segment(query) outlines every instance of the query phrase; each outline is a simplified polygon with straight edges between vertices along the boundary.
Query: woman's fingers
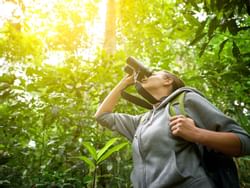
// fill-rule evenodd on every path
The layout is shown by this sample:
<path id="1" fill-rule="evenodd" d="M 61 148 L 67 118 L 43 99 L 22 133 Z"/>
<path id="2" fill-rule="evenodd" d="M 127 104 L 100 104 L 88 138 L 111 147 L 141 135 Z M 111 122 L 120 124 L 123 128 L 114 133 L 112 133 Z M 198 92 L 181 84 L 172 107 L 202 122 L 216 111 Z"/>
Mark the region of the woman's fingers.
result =
<path id="1" fill-rule="evenodd" d="M 178 115 L 170 118 L 170 122 L 169 124 L 171 132 L 174 136 L 177 136 L 182 138 L 188 141 L 192 141 L 192 136 L 196 129 L 195 122 L 190 118 L 186 117 L 183 115 Z"/>
<path id="2" fill-rule="evenodd" d="M 178 116 L 174 116 L 170 117 L 170 125 L 169 123 L 170 127 L 171 127 L 177 124 L 182 124 L 180 123 L 184 121 L 186 117 L 183 115 L 176 115 Z"/>
<path id="3" fill-rule="evenodd" d="M 172 116 L 170 117 L 170 121 L 171 121 L 181 118 L 186 118 L 186 116 L 182 115 L 174 115 L 176 116 Z"/>

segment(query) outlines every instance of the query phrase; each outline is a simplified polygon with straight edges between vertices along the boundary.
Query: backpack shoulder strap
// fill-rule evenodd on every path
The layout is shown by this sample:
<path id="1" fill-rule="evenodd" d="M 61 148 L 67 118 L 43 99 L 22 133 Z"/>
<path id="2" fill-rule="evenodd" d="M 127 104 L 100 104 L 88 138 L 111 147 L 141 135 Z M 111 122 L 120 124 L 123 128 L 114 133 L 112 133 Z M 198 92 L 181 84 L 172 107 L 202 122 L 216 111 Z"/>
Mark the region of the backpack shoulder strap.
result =
<path id="1" fill-rule="evenodd" d="M 208 150 L 206 147 L 199 144 L 197 144 L 196 150 L 198 155 L 199 155 L 201 162 L 201 164 L 212 181 L 212 182 L 216 188 L 240 188 L 239 178 L 237 172 L 237 168 L 232 158 L 216 152 Z M 187 116 L 188 115 L 186 111 L 185 110 L 185 95 L 187 91 L 183 91 L 175 97 L 169 102 L 169 113 L 171 116 L 178 115 L 183 115 Z"/>
<path id="2" fill-rule="evenodd" d="M 187 114 L 185 110 L 184 100 L 186 92 L 184 91 L 179 94 L 173 99 L 169 102 L 169 112 L 171 116 L 177 115 L 181 115 L 179 114 L 186 116 Z"/>

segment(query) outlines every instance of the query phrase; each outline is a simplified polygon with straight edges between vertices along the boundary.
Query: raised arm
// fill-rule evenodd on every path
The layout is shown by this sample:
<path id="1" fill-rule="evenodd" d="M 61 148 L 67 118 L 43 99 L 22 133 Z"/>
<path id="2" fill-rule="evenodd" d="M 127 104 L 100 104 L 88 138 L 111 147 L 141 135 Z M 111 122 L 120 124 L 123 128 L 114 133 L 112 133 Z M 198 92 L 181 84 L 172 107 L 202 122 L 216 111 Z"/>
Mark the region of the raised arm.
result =
<path id="1" fill-rule="evenodd" d="M 131 76 L 127 76 L 122 79 L 113 89 L 109 94 L 104 100 L 99 107 L 95 115 L 96 118 L 106 112 L 112 112 L 119 99 L 121 95 L 121 91 L 127 87 L 128 86 L 134 83 L 134 77 L 133 75 Z"/>

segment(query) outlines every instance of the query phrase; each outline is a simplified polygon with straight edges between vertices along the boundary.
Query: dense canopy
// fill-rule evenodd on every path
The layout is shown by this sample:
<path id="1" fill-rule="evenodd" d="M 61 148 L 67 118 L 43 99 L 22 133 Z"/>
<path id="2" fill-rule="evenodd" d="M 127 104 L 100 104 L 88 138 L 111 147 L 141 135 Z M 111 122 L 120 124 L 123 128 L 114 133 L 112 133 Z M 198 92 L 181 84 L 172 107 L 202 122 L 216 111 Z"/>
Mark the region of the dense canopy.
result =
<path id="1" fill-rule="evenodd" d="M 114 86 L 125 74 L 123 70 L 128 56 L 134 56 L 146 65 L 156 69 L 166 69 L 180 76 L 186 84 L 203 92 L 211 102 L 228 115 L 233 117 L 243 127 L 250 133 L 250 1 L 230 0 L 153 0 L 41 0 L 0 0 L 0 187 L 131 187 L 129 176 L 132 166 L 130 146 L 125 139 L 99 126 L 94 119 L 94 114 L 99 104 Z M 249 157 L 237 159 L 242 187 L 249 187 L 250 166 Z M 116 108 L 120 111 L 135 114 L 146 111 L 122 99 Z"/>

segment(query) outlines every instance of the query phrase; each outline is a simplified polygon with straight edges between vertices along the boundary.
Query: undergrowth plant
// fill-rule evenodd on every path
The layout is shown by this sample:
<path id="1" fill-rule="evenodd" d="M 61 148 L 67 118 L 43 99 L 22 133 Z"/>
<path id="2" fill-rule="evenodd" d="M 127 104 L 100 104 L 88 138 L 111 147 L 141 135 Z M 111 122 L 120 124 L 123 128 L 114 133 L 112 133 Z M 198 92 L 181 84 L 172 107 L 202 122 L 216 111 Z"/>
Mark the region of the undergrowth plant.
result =
<path id="1" fill-rule="evenodd" d="M 91 188 L 95 188 L 97 187 L 98 177 L 97 171 L 98 167 L 102 164 L 102 162 L 109 158 L 113 153 L 119 151 L 123 148 L 128 144 L 127 142 L 119 143 L 121 144 L 113 145 L 120 139 L 118 138 L 113 138 L 107 142 L 101 149 L 95 149 L 95 147 L 89 142 L 83 142 L 84 147 L 88 150 L 89 154 L 89 156 L 79 156 L 79 160 L 80 159 L 89 165 L 89 177 L 90 181 L 89 184 L 93 183 L 92 184 Z"/>

